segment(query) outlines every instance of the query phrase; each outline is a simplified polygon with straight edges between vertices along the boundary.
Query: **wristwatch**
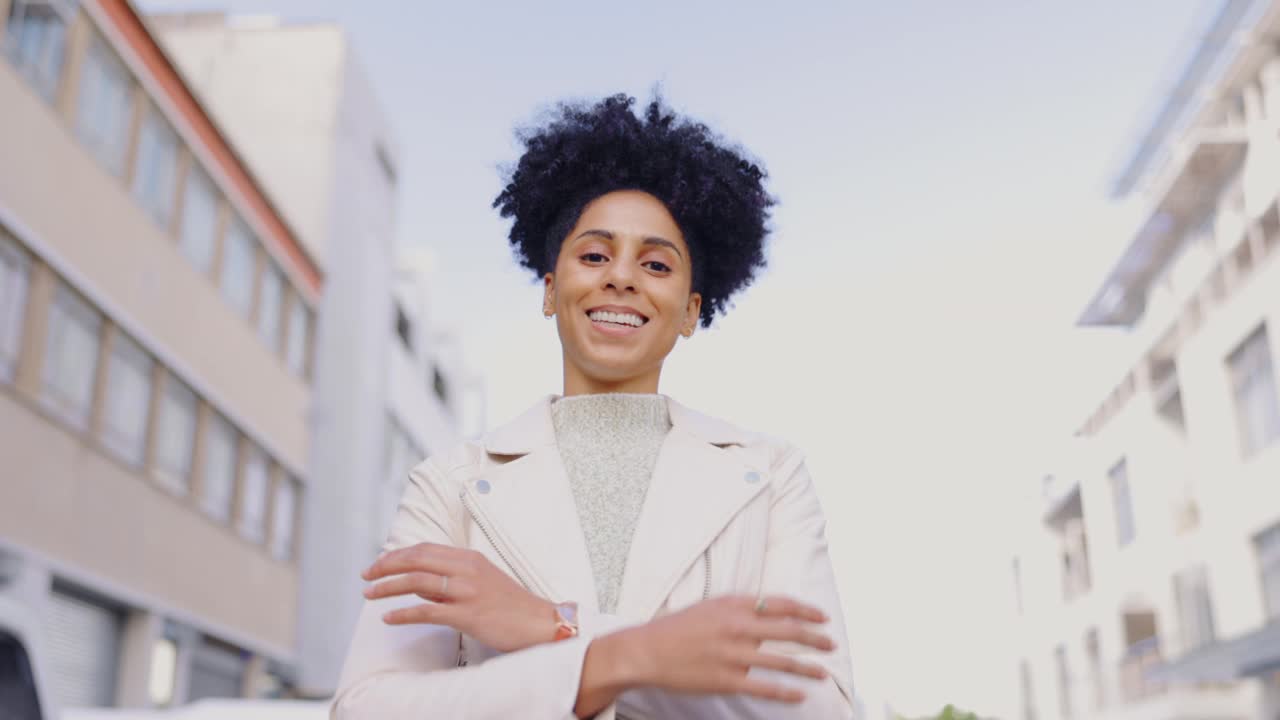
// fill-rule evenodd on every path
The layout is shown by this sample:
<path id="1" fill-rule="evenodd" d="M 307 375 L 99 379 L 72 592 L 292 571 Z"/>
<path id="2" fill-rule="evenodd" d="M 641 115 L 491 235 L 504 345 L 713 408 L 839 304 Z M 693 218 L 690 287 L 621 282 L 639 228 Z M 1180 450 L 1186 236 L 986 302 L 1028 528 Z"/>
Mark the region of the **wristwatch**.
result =
<path id="1" fill-rule="evenodd" d="M 557 624 L 553 641 L 559 641 L 574 637 L 579 634 L 578 615 L 578 607 L 576 602 L 563 602 L 555 604 L 555 619 Z"/>

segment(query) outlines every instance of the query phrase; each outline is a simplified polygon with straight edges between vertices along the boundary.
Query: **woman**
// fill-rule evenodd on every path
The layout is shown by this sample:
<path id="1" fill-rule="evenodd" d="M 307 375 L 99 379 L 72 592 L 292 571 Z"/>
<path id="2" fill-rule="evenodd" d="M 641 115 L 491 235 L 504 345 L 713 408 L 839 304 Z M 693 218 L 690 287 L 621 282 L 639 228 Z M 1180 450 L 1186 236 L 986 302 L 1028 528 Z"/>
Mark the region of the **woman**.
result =
<path id="1" fill-rule="evenodd" d="M 555 318 L 563 352 L 563 395 L 548 397 L 506 426 L 414 468 L 383 554 L 362 576 L 371 583 L 334 702 L 333 717 L 342 719 L 499 718 L 842 718 L 852 716 L 852 680 L 841 612 L 824 534 L 824 519 L 801 455 L 792 446 L 690 410 L 658 392 L 660 372 L 677 339 L 711 323 L 762 266 L 770 199 L 763 187 L 764 172 L 701 125 L 677 117 L 657 100 L 639 118 L 631 111 L 634 99 L 619 95 L 589 106 L 563 106 L 548 125 L 524 135 L 525 152 L 494 206 L 514 220 L 510 240 L 520 262 L 544 280 L 543 314 Z"/>

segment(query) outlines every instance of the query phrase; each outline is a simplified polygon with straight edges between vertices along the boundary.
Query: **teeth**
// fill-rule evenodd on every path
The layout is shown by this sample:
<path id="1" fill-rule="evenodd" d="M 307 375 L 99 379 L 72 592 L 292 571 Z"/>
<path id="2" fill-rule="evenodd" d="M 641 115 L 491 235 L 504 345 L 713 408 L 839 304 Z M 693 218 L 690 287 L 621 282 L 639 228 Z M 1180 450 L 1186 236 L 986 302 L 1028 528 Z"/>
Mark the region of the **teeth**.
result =
<path id="1" fill-rule="evenodd" d="M 643 319 L 637 315 L 628 313 L 617 313 L 606 311 L 594 311 L 589 314 L 589 318 L 594 321 L 628 325 L 638 327 L 644 323 Z"/>

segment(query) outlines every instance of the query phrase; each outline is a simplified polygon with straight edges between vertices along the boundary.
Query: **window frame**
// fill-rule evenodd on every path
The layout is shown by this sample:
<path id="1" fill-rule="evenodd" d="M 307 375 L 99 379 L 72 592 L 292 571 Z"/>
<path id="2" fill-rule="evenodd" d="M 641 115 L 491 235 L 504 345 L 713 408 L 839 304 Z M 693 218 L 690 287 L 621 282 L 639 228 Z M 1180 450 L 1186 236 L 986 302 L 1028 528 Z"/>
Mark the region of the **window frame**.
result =
<path id="1" fill-rule="evenodd" d="M 0 35 L 0 49 L 7 60 L 24 79 L 48 103 L 54 104 L 65 81 L 70 33 L 78 11 L 78 3 L 73 0 L 42 0 L 36 3 L 29 0 L 11 0 L 7 8 L 3 31 Z M 39 37 L 39 49 L 33 55 L 19 54 L 19 49 L 26 47 L 26 43 L 20 42 L 15 29 L 21 27 L 30 31 L 31 26 L 24 11 L 29 10 L 31 5 L 45 6 L 51 9 L 60 22 L 60 30 L 51 44 L 48 36 Z M 39 58 L 36 62 L 32 62 L 33 57 Z M 23 19 L 18 19 L 20 12 Z"/>
<path id="2" fill-rule="evenodd" d="M 1123 548 L 1131 544 L 1136 538 L 1136 519 L 1134 509 L 1132 489 L 1128 469 L 1127 458 L 1121 458 L 1108 470 L 1107 474 L 1115 520 L 1116 539 L 1118 547 Z"/>
<path id="3" fill-rule="evenodd" d="M 58 281 L 47 311 L 47 329 L 43 351 L 39 394 L 42 405 L 60 420 L 78 431 L 87 431 L 93 413 L 102 343 L 106 320 L 102 313 L 77 291 L 64 282 Z M 54 331 L 58 324 L 55 319 L 61 312 L 69 322 L 79 321 L 92 339 L 91 347 L 86 347 L 80 352 L 71 352 L 72 356 L 88 358 L 88 367 L 82 370 L 85 377 L 78 378 L 86 387 L 68 388 L 57 386 L 68 379 L 59 376 L 70 371 L 61 365 L 64 360 L 54 346 L 63 336 Z M 83 390 L 85 398 L 68 397 Z M 73 403 L 81 403 L 83 407 L 72 407 Z M 50 362 L 59 364 L 56 370 Z"/>
<path id="4" fill-rule="evenodd" d="M 1244 338 L 1228 355 L 1226 363 L 1242 458 L 1249 459 L 1280 442 L 1280 388 L 1277 384 L 1274 359 L 1266 323 L 1261 323 Z M 1260 410 L 1262 426 L 1254 426 L 1255 412 Z"/>
<path id="5" fill-rule="evenodd" d="M 201 483 L 199 502 L 201 510 L 209 517 L 221 523 L 230 524 L 235 507 L 235 498 L 240 472 L 240 434 L 234 425 L 214 409 L 206 405 L 206 418 L 201 439 L 203 454 L 200 471 Z M 226 460 L 224 476 L 217 478 L 210 468 L 219 469 L 213 464 L 221 460 Z M 225 450 L 230 454 L 223 457 L 215 457 L 215 451 Z M 225 449 L 213 443 L 226 441 Z M 213 482 L 215 478 L 219 483 L 216 487 Z M 225 435 L 218 437 L 225 430 Z"/>
<path id="6" fill-rule="evenodd" d="M 212 278 L 215 268 L 221 231 L 221 209 L 222 201 L 216 185 L 205 170 L 193 159 L 188 165 L 183 183 L 180 215 L 177 221 L 177 242 L 181 252 L 201 274 Z M 207 236 L 195 236 L 206 225 L 199 219 L 193 219 L 193 193 L 206 190 L 209 211 Z M 203 245 L 207 240 L 207 248 Z"/>
<path id="7" fill-rule="evenodd" d="M 135 107 L 134 97 L 137 83 L 124 61 L 101 33 L 93 32 L 87 44 L 80 70 L 79 84 L 76 90 L 74 126 L 76 136 L 85 148 L 109 174 L 122 180 L 125 176 L 129 155 L 133 118 Z M 119 111 L 119 122 L 117 127 L 108 127 L 104 120 L 107 114 L 103 107 Z M 96 68 L 100 68 L 102 84 L 91 81 Z M 121 97 L 107 97 L 117 89 L 121 91 Z M 118 84 L 110 81 L 123 80 Z"/>
<path id="8" fill-rule="evenodd" d="M 148 102 L 139 125 L 131 193 L 151 218 L 167 232 L 174 218 L 177 198 L 176 188 L 182 144 L 177 132 L 156 106 Z"/>
<path id="9" fill-rule="evenodd" d="M 222 260 L 220 272 L 219 287 L 222 296 L 238 315 L 247 320 L 252 320 L 257 264 L 257 241 L 247 224 L 240 217 L 234 217 L 224 234 Z M 243 267 L 246 273 L 243 283 L 235 273 L 240 269 L 240 260 L 244 261 Z"/>
<path id="10" fill-rule="evenodd" d="M 26 328 L 26 313 L 30 298 L 32 272 L 34 263 L 30 255 L 0 227 L 0 273 L 5 281 L 0 283 L 0 384 L 12 384 L 15 380 Z"/>
<path id="11" fill-rule="evenodd" d="M 171 373 L 166 373 L 163 379 L 156 411 L 157 425 L 152 465 L 152 474 L 161 485 L 174 492 L 183 495 L 190 494 L 195 472 L 195 450 L 200 428 L 200 397 L 185 383 Z M 186 434 L 185 467 L 180 473 L 174 472 L 174 468 L 166 467 L 168 459 L 161 457 L 166 451 L 166 432 L 176 424 L 167 415 L 170 408 L 182 406 L 184 411 L 188 409 L 185 404 L 189 398 L 189 430 Z M 175 398 L 181 399 L 180 403 L 170 403 Z"/>
<path id="12" fill-rule="evenodd" d="M 120 331 L 116 331 L 112 337 L 107 354 L 106 383 L 104 390 L 101 423 L 98 432 L 101 445 L 120 460 L 134 467 L 139 467 L 145 464 L 151 415 L 152 400 L 155 392 L 154 381 L 157 362 L 142 345 Z M 127 384 L 116 376 L 116 368 L 122 363 L 133 365 L 132 369 L 142 379 L 144 396 L 140 399 L 141 414 L 136 428 L 122 429 L 114 427 L 113 408 L 116 402 L 117 393 L 123 390 Z M 137 433 L 136 438 L 126 436 L 135 429 Z M 132 441 L 136 446 L 128 446 Z"/>

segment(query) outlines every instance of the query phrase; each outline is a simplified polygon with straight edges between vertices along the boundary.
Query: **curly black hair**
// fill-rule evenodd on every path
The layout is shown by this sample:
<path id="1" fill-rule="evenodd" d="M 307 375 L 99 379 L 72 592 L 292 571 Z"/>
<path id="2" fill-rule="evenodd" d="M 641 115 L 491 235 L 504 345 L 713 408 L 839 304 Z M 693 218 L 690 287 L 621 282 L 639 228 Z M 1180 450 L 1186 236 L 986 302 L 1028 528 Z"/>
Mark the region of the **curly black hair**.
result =
<path id="1" fill-rule="evenodd" d="M 659 97 L 650 102 L 641 118 L 631 111 L 635 98 L 621 93 L 593 103 L 560 103 L 547 124 L 516 133 L 525 150 L 493 205 L 504 218 L 515 218 L 508 239 L 520 264 L 541 277 L 554 269 L 561 245 L 589 201 L 616 190 L 641 190 L 663 202 L 680 228 L 692 255 L 693 291 L 702 294 L 701 323 L 706 328 L 727 309 L 730 296 L 748 285 L 765 265 L 764 245 L 771 206 L 777 202 L 764 188 L 765 171 L 740 148 L 728 145 L 705 125 L 676 115 Z"/>

